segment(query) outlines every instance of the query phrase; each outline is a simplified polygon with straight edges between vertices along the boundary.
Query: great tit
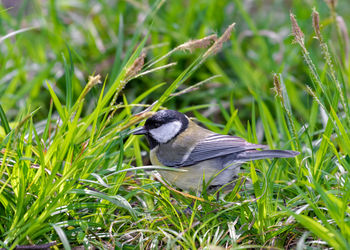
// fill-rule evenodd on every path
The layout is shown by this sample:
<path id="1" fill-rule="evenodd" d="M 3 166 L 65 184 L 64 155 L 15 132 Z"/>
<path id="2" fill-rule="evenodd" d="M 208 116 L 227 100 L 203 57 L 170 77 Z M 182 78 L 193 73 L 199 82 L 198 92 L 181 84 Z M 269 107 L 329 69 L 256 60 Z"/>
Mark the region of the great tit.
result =
<path id="1" fill-rule="evenodd" d="M 163 110 L 157 112 L 152 116 L 146 120 L 145 125 L 134 130 L 132 134 L 139 135 L 145 135 L 150 145 L 150 160 L 153 165 L 171 167 L 183 169 L 188 171 L 172 171 L 162 170 L 158 172 L 170 183 L 184 190 L 202 191 L 203 176 L 204 182 L 208 183 L 208 187 L 219 187 L 231 182 L 237 177 L 239 170 L 239 166 L 243 163 L 249 161 L 270 158 L 287 158 L 297 156 L 299 152 L 287 150 L 256 150 L 267 147 L 263 145 L 249 143 L 240 137 L 218 134 L 203 128 L 192 121 L 185 115 L 179 112 L 172 110 Z"/>

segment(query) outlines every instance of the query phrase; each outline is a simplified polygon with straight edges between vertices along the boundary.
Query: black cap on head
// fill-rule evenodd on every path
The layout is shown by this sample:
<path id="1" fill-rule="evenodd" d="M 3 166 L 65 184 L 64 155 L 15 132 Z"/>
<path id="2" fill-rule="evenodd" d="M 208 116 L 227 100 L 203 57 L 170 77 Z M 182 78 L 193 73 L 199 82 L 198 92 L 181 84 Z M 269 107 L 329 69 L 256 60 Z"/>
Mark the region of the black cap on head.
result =
<path id="1" fill-rule="evenodd" d="M 189 124 L 188 118 L 183 114 L 177 111 L 171 110 L 162 110 L 157 112 L 152 116 L 146 120 L 146 122 L 144 126 L 136 129 L 133 133 L 137 135 L 144 134 L 145 134 L 150 144 L 151 149 L 155 147 L 155 146 L 159 144 L 159 142 L 152 137 L 151 133 L 149 133 L 150 130 L 155 129 L 164 125 L 175 121 L 179 121 L 181 123 L 181 127 L 177 133 L 174 137 L 181 133 L 182 132 L 188 127 L 188 122 Z"/>
<path id="2" fill-rule="evenodd" d="M 187 128 L 188 124 L 188 120 L 185 115 L 177 111 L 173 110 L 162 110 L 157 112 L 151 117 L 146 120 L 145 127 L 148 130 L 159 127 L 167 123 L 175 121 L 179 121 L 182 123 L 183 129 L 182 127 L 183 130 Z"/>

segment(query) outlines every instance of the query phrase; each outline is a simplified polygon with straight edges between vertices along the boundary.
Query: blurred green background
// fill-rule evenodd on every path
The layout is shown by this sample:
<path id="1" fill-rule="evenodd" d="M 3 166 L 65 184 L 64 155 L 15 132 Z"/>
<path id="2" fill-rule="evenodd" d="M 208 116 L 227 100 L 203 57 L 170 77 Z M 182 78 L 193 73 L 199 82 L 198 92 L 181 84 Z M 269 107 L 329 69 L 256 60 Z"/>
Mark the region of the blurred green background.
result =
<path id="1" fill-rule="evenodd" d="M 300 119 L 307 118 L 310 99 L 301 89 L 309 82 L 298 47 L 293 45 L 289 20 L 289 11 L 293 12 L 306 36 L 306 43 L 311 53 L 315 61 L 320 60 L 321 55 L 312 30 L 311 19 L 312 8 L 316 7 L 322 19 L 322 33 L 330 42 L 330 49 L 338 50 L 331 45 L 333 40 L 337 41 L 336 30 L 332 22 L 331 13 L 325 1 L 166 1 L 154 16 L 153 20 L 144 21 L 154 1 L 2 1 L 0 12 L 0 33 L 2 37 L 0 45 L 0 87 L 1 103 L 10 120 L 14 120 L 19 113 L 25 110 L 33 110 L 40 106 L 38 119 L 46 117 L 50 97 L 45 88 L 45 80 L 56 85 L 57 95 L 64 100 L 65 91 L 64 59 L 69 64 L 74 63 L 73 83 L 74 89 L 74 99 L 78 96 L 87 81 L 87 77 L 94 72 L 108 78 L 108 83 L 113 82 L 117 73 L 121 68 L 130 46 L 135 47 L 135 32 L 141 37 L 149 34 L 146 46 L 152 47 L 147 51 L 146 61 L 159 57 L 175 47 L 192 39 L 198 39 L 214 33 L 221 34 L 228 25 L 235 21 L 236 27 L 231 40 L 215 58 L 211 58 L 186 84 L 190 85 L 215 75 L 221 75 L 203 86 L 200 91 L 182 96 L 173 100 L 167 107 L 180 109 L 192 105 L 226 102 L 232 98 L 242 117 L 248 119 L 250 114 L 251 96 L 250 89 L 267 99 L 271 99 L 272 77 L 273 73 L 282 73 L 288 92 L 296 97 L 291 99 Z M 160 82 L 171 83 L 190 62 L 194 55 L 190 53 L 178 52 L 155 66 L 160 66 L 170 62 L 177 62 L 176 66 L 137 79 L 128 85 L 125 91 L 129 100 Z M 337 7 L 338 14 L 348 22 L 349 3 L 340 0 Z M 90 112 L 99 90 L 94 90 L 90 96 L 91 105 L 86 107 L 86 112 Z M 152 103 L 167 86 L 163 86 L 150 96 L 148 102 Z M 3 37 L 19 30 L 23 31 L 6 39 Z M 194 54 L 199 54 L 201 50 L 196 50 Z"/>
<path id="2" fill-rule="evenodd" d="M 350 69 L 349 60 L 349 46 L 350 1 L 292 0 L 149 1 L 129 0 L 119 1 L 47 0 L 0 0 L 0 105 L 4 112 L 0 108 L 0 247 L 11 248 L 21 245 L 57 242 L 56 248 L 75 246 L 106 248 L 149 249 L 165 248 L 208 249 L 212 246 L 283 249 L 287 248 L 312 249 L 323 247 L 348 250 L 350 243 L 349 205 L 350 193 L 350 110 L 348 102 Z M 301 154 L 293 159 L 272 161 L 256 161 L 245 164 L 239 177 L 253 180 L 247 190 L 238 185 L 224 198 L 218 200 L 204 192 L 200 198 L 194 198 L 170 188 L 158 181 L 146 170 L 148 146 L 142 137 L 129 136 L 129 130 L 142 120 L 134 115 L 161 98 L 160 106 L 188 113 L 214 132 L 238 135 L 251 142 L 266 144 L 271 148 L 299 150 Z M 231 36 L 218 53 L 209 57 L 195 70 L 207 48 L 199 48 L 191 51 L 173 50 L 182 44 L 214 34 L 221 36 L 231 23 L 236 23 Z M 305 36 L 305 48 L 294 42 L 289 13 L 294 14 Z M 142 50 L 145 54 L 142 76 L 130 80 L 127 73 Z M 312 23 L 313 8 L 319 12 L 322 39 L 316 39 Z M 105 85 L 87 86 L 89 76 L 99 74 Z M 203 81 L 196 90 L 175 97 L 171 95 Z M 191 216 L 181 213 L 189 204 L 193 204 Z M 7 120 L 12 130 L 6 128 Z M 144 74 L 158 67 L 156 71 Z"/>

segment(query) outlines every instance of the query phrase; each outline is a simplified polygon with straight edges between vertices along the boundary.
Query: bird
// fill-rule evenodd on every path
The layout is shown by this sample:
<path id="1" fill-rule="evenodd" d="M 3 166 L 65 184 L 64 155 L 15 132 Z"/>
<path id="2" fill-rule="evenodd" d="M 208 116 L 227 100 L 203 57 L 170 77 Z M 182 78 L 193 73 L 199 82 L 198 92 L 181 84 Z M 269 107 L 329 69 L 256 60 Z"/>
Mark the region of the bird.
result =
<path id="1" fill-rule="evenodd" d="M 217 187 L 221 187 L 234 181 L 238 175 L 242 164 L 249 161 L 271 158 L 288 158 L 297 156 L 300 152 L 289 150 L 259 150 L 268 147 L 264 145 L 250 143 L 240 137 L 220 134 L 214 132 L 200 126 L 193 121 L 184 114 L 174 110 L 162 110 L 157 112 L 147 119 L 144 125 L 137 128 L 131 132 L 135 135 L 145 135 L 148 141 L 150 149 L 150 160 L 153 165 L 170 167 L 186 171 L 159 170 L 160 175 L 171 184 L 183 190 L 190 191 L 201 191 L 203 186 L 203 177 L 206 188 Z"/>

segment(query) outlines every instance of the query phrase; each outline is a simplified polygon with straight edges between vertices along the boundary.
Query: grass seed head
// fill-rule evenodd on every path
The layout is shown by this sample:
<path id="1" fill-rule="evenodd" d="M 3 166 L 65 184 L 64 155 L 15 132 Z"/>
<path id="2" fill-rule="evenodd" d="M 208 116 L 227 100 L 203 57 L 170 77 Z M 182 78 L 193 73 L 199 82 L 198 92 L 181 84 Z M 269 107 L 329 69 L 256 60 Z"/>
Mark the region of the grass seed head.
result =
<path id="1" fill-rule="evenodd" d="M 83 91 L 79 97 L 78 102 L 84 99 L 87 94 L 95 85 L 103 83 L 101 81 L 101 77 L 98 73 L 96 76 L 92 75 L 88 77 L 88 81 Z"/>
<path id="2" fill-rule="evenodd" d="M 292 13 L 290 13 L 290 18 L 292 25 L 292 33 L 294 37 L 294 42 L 298 43 L 300 46 L 304 47 L 304 35 L 298 24 L 294 14 Z"/>
<path id="3" fill-rule="evenodd" d="M 218 53 L 221 49 L 223 45 L 223 43 L 229 40 L 233 29 L 235 25 L 235 23 L 232 23 L 225 31 L 222 36 L 218 38 L 215 42 L 204 55 L 204 57 L 209 56 L 209 55 Z"/>
<path id="4" fill-rule="evenodd" d="M 130 79 L 137 75 L 141 70 L 142 69 L 144 64 L 144 60 L 146 56 L 146 54 L 147 53 L 143 52 L 141 54 L 133 63 L 127 70 L 125 77 L 125 79 L 129 80 Z"/>
<path id="5" fill-rule="evenodd" d="M 99 84 L 103 83 L 101 81 L 101 77 L 98 73 L 96 76 L 92 75 L 88 77 L 87 89 L 89 90 L 93 87 L 98 84 Z"/>
<path id="6" fill-rule="evenodd" d="M 273 89 L 278 97 L 280 98 L 283 103 L 283 98 L 281 84 L 277 74 L 274 74 L 273 79 L 274 89 Z"/>
<path id="7" fill-rule="evenodd" d="M 320 40 L 321 42 L 322 38 L 320 30 L 320 22 L 319 13 L 314 9 L 313 8 L 312 16 L 312 20 L 313 26 L 316 36 L 316 38 Z"/>
<path id="8" fill-rule="evenodd" d="M 210 46 L 211 44 L 217 40 L 217 35 L 215 34 L 208 36 L 201 39 L 193 40 L 191 40 L 179 46 L 178 49 L 185 51 L 189 51 L 191 54 L 193 50 L 199 48 L 206 48 Z"/>

